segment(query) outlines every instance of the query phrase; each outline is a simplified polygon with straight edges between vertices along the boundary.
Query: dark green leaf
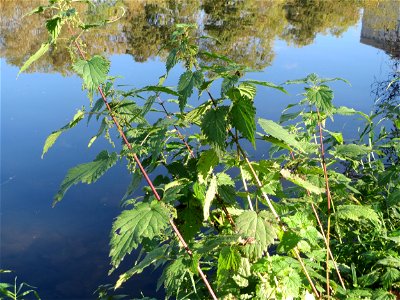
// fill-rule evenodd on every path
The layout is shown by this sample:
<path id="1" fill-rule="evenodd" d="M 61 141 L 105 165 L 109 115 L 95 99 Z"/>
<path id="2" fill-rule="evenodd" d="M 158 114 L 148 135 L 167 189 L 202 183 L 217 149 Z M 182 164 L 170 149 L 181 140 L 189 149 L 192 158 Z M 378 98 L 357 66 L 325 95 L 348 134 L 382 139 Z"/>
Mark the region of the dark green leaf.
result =
<path id="1" fill-rule="evenodd" d="M 62 19 L 59 17 L 55 17 L 46 21 L 46 27 L 51 37 L 53 43 L 54 42 L 55 42 L 61 30 L 62 24 Z"/>
<path id="2" fill-rule="evenodd" d="M 188 98 L 192 95 L 194 87 L 199 88 L 200 88 L 204 80 L 204 76 L 202 72 L 201 71 L 197 71 L 193 72 L 189 70 L 188 70 L 180 76 L 178 84 L 178 91 L 180 95 L 179 100 L 179 105 L 182 112 L 185 107 L 187 102 Z"/>
<path id="3" fill-rule="evenodd" d="M 215 149 L 218 155 L 225 149 L 225 143 L 227 136 L 227 120 L 228 108 L 225 106 L 220 106 L 220 107 L 211 109 L 207 111 L 202 120 L 201 127 L 203 133 L 212 147 Z"/>
<path id="4" fill-rule="evenodd" d="M 333 111 L 334 111 L 334 107 L 332 103 L 333 97 L 333 92 L 328 86 L 324 85 L 319 85 L 321 86 L 315 86 L 310 88 L 306 88 L 306 96 L 311 105 L 315 105 L 319 110 L 319 111 L 328 115 L 332 115 Z"/>
<path id="5" fill-rule="evenodd" d="M 240 99 L 236 99 L 233 103 L 230 114 L 232 121 L 232 125 L 237 128 L 239 132 L 243 134 L 243 136 L 249 140 L 255 148 L 255 135 L 256 125 L 255 120 L 256 110 L 253 104 L 253 101 L 246 97 L 241 97 Z"/>

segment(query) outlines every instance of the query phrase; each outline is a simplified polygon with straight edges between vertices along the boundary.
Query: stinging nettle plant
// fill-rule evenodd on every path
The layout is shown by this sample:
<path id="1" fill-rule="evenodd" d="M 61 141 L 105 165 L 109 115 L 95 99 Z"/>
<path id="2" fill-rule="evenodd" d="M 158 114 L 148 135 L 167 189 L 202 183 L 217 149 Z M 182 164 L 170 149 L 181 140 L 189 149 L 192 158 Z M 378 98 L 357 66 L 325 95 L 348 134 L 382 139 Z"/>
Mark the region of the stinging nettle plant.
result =
<path id="1" fill-rule="evenodd" d="M 283 86 L 266 81 L 246 79 L 245 74 L 253 70 L 236 63 L 227 57 L 200 49 L 199 39 L 212 37 L 192 35 L 196 25 L 178 24 L 171 38 L 165 73 L 156 84 L 137 89 L 119 90 L 114 83 L 117 78 L 109 75 L 110 62 L 100 54 L 88 56 L 90 46 L 84 43 L 85 32 L 118 20 L 118 18 L 86 24 L 84 5 L 95 6 L 90 0 L 50 0 L 49 5 L 36 8 L 30 14 L 46 12 L 49 38 L 21 67 L 20 73 L 56 45 L 61 34 L 68 37 L 73 72 L 81 77 L 90 100 L 89 112 L 83 106 L 68 124 L 48 136 L 43 149 L 43 156 L 51 148 L 61 134 L 85 119 L 99 122 L 99 131 L 89 140 L 89 147 L 102 135 L 114 146 L 115 152 L 102 151 L 91 161 L 68 170 L 52 205 L 62 200 L 68 189 L 76 183 L 94 183 L 119 160 L 126 159 L 132 180 L 123 199 L 123 210 L 113 223 L 110 240 L 111 273 L 117 271 L 122 260 L 135 250 L 140 250 L 140 257 L 129 270 L 122 273 L 113 288 L 119 287 L 148 267 L 163 268 L 157 287 L 163 286 L 167 297 L 193 299 L 315 299 L 319 298 L 352 299 L 395 299 L 400 287 L 399 225 L 400 217 L 398 163 L 385 155 L 384 149 L 390 147 L 398 154 L 398 141 L 383 128 L 378 134 L 375 125 L 379 115 L 368 115 L 346 107 L 334 107 L 330 82 L 344 79 L 322 79 L 313 73 L 304 79 L 287 81 L 284 85 L 299 84 L 304 87 L 304 98 L 284 111 L 279 122 L 256 117 L 254 99 L 258 88 L 271 88 L 287 93 Z M 326 126 L 337 115 L 358 116 L 367 123 L 358 140 L 346 141 L 341 133 L 328 130 Z M 268 145 L 269 151 L 266 159 L 253 159 L 243 145 L 255 146 Z M 175 87 L 164 86 L 164 82 L 172 69 L 179 64 L 185 69 Z M 143 179 L 148 183 L 140 198 L 131 198 Z M 187 104 L 197 89 L 199 103 L 195 108 Z M 119 135 L 113 138 L 108 130 L 115 125 Z M 213 95 L 210 88 L 219 84 L 220 93 Z M 186 138 L 181 129 L 191 133 Z M 102 297 L 109 292 L 101 288 Z M 95 95 L 101 97 L 96 101 L 91 101 Z"/>

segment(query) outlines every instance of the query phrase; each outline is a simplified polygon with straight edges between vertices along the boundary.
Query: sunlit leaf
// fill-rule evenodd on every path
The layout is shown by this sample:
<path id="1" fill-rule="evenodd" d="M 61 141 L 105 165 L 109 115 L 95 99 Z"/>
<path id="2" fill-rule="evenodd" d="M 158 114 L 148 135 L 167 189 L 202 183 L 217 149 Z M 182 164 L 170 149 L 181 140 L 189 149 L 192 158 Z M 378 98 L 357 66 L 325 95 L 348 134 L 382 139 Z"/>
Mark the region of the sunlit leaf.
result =
<path id="1" fill-rule="evenodd" d="M 237 218 L 236 223 L 236 227 L 239 233 L 244 239 L 248 239 L 250 241 L 244 246 L 244 251 L 247 257 L 251 260 L 255 260 L 263 256 L 267 250 L 269 245 L 273 243 L 275 238 L 277 238 L 274 218 L 266 211 L 261 211 L 259 214 L 254 211 L 245 211 Z"/>
<path id="2" fill-rule="evenodd" d="M 204 202 L 203 210 L 203 214 L 204 220 L 207 220 L 209 217 L 211 204 L 217 192 L 217 179 L 214 175 L 210 181 L 210 183 L 207 190 Z"/>
<path id="3" fill-rule="evenodd" d="M 157 236 L 161 235 L 169 223 L 170 213 L 169 209 L 161 203 L 156 200 L 150 203 L 146 202 L 142 202 L 136 205 L 133 209 L 123 211 L 118 217 L 113 224 L 110 243 L 111 247 L 110 254 L 112 264 L 114 268 L 117 268 L 126 255 L 130 254 L 133 250 L 137 248 L 144 238 L 152 239 Z"/>
<path id="4" fill-rule="evenodd" d="M 109 154 L 108 152 L 104 150 L 98 154 L 93 162 L 85 163 L 72 168 L 68 171 L 61 185 L 59 190 L 55 197 L 53 202 L 53 206 L 59 202 L 63 198 L 65 193 L 71 186 L 76 184 L 80 182 L 89 184 L 94 182 L 98 180 L 104 173 L 116 163 L 118 157 L 116 153 Z"/>
<path id="5" fill-rule="evenodd" d="M 56 131 L 55 131 L 48 136 L 45 142 L 42 153 L 41 157 L 42 159 L 47 152 L 54 144 L 60 135 L 65 131 L 77 125 L 84 117 L 84 110 L 78 110 L 78 111 L 74 116 L 72 121 L 71 121 L 60 129 Z"/>
<path id="6" fill-rule="evenodd" d="M 146 268 L 157 261 L 161 259 L 165 256 L 166 249 L 168 248 L 168 245 L 163 245 L 160 247 L 158 247 L 154 249 L 148 253 L 147 254 L 144 259 L 137 264 L 126 272 L 119 276 L 119 278 L 114 288 L 116 289 L 120 287 L 123 283 L 130 279 L 133 275 L 142 273 L 145 268 Z"/>
<path id="7" fill-rule="evenodd" d="M 380 221 L 379 217 L 375 211 L 371 208 L 365 205 L 339 205 L 336 209 L 335 215 L 339 218 L 351 220 L 356 221 L 365 220 L 369 220 L 375 223 L 380 223 Z"/>
<path id="8" fill-rule="evenodd" d="M 37 52 L 31 56 L 29 58 L 23 65 L 20 69 L 17 75 L 17 77 L 28 68 L 31 64 L 37 60 L 42 56 L 49 50 L 50 44 L 48 41 L 47 43 L 43 43 Z"/>
<path id="9" fill-rule="evenodd" d="M 87 60 L 79 60 L 73 64 L 73 68 L 78 75 L 81 76 L 84 82 L 84 86 L 90 91 L 95 91 L 100 85 L 106 81 L 109 70 L 110 64 L 108 60 L 103 57 L 98 55 L 94 55 L 91 59 Z"/>
<path id="10" fill-rule="evenodd" d="M 261 117 L 258 121 L 258 122 L 262 128 L 266 133 L 274 138 L 279 140 L 283 142 L 289 146 L 290 148 L 294 148 L 299 150 L 304 153 L 304 150 L 300 143 L 296 140 L 295 135 L 290 133 L 284 128 L 280 125 L 276 123 L 271 120 L 261 119 Z"/>
<path id="11" fill-rule="evenodd" d="M 297 185 L 302 187 L 311 193 L 320 194 L 325 192 L 325 189 L 316 186 L 310 182 L 300 177 L 299 175 L 291 173 L 290 170 L 286 169 L 281 169 L 280 174 L 286 179 L 292 182 Z"/>
<path id="12" fill-rule="evenodd" d="M 203 151 L 201 154 L 199 159 L 197 163 L 197 167 L 198 173 L 199 183 L 204 183 L 207 179 L 213 168 L 218 164 L 219 160 L 218 156 L 214 149 L 208 149 L 210 150 Z"/>

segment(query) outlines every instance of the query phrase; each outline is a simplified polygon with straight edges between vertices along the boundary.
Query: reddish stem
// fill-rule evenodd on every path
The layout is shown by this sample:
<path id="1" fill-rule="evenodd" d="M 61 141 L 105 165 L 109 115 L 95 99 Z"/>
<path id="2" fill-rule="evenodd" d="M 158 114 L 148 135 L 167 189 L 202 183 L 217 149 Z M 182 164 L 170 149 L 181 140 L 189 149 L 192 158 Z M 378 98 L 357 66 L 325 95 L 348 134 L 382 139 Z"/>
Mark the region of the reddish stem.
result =
<path id="1" fill-rule="evenodd" d="M 132 147 L 122 129 L 118 121 L 114 115 L 113 112 L 101 87 L 99 85 L 98 90 L 115 125 L 125 144 L 129 150 L 132 150 Z M 157 200 L 161 202 L 161 197 L 160 197 L 147 173 L 136 154 L 137 153 L 132 153 L 134 159 L 152 191 Z M 170 219 L 169 222 L 172 228 L 188 255 L 192 257 L 193 253 L 188 246 L 186 242 L 172 219 Z M 218 299 L 215 294 L 205 275 L 201 269 L 200 265 L 198 263 L 197 268 L 199 274 L 206 286 L 213 300 L 217 300 Z M 86 59 L 84 54 L 77 40 L 75 40 L 75 44 L 81 56 L 84 61 Z M 69 26 L 70 33 L 73 35 L 71 28 Z"/>

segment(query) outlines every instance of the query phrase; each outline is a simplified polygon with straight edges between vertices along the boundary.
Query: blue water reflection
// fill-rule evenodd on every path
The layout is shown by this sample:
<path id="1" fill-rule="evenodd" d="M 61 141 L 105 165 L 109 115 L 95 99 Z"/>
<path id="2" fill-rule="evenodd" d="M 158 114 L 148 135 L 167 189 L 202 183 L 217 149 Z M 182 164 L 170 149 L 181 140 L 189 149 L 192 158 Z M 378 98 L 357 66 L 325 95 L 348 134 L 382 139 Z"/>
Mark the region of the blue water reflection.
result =
<path id="1" fill-rule="evenodd" d="M 96 124 L 86 125 L 82 123 L 69 132 L 63 134 L 44 159 L 40 159 L 43 143 L 48 134 L 69 122 L 76 110 L 87 103 L 86 94 L 82 92 L 79 78 L 43 73 L 23 74 L 15 81 L 19 69 L 9 65 L 2 58 L 1 67 L 1 268 L 14 270 L 21 280 L 38 287 L 42 299 L 93 299 L 92 294 L 99 284 L 116 282 L 116 275 L 107 276 L 109 268 L 108 250 L 109 234 L 112 221 L 120 211 L 119 204 L 130 179 L 123 163 L 119 163 L 97 182 L 91 185 L 77 185 L 70 189 L 61 203 L 55 209 L 51 208 L 52 199 L 67 170 L 77 164 L 90 161 L 104 148 L 113 151 L 105 140 L 96 141 L 90 149 L 86 144 L 97 131 Z M 389 57 L 384 51 L 359 43 L 362 23 L 358 23 L 338 38 L 331 35 L 318 35 L 313 44 L 301 48 L 290 46 L 278 39 L 274 42 L 275 60 L 264 72 L 247 74 L 249 78 L 281 83 L 289 79 L 301 78 L 313 72 L 325 77 L 343 77 L 352 83 L 351 88 L 342 83 L 333 83 L 336 105 L 345 105 L 368 113 L 374 107 L 371 85 L 375 80 L 386 77 L 389 70 Z M 111 57 L 111 74 L 124 76 L 118 83 L 133 83 L 137 87 L 155 83 L 164 72 L 164 63 L 157 59 L 138 64 L 128 55 L 116 55 Z M 290 97 L 274 90 L 261 88 L 255 101 L 258 115 L 264 118 L 278 120 L 280 113 L 288 104 L 299 100 L 300 88 L 290 87 Z M 158 296 L 155 291 L 154 274 L 148 272 L 127 284 L 129 293 L 135 296 Z M 357 124 L 351 117 L 332 123 L 334 129 L 341 130 L 346 126 L 346 133 L 351 137 Z M 178 66 L 172 73 L 166 84 L 175 85 L 181 70 Z M 12 275 L 3 275 L 2 280 L 12 281 Z M 212 92 L 219 93 L 216 86 Z M 127 267 L 128 261 L 122 268 Z"/>

